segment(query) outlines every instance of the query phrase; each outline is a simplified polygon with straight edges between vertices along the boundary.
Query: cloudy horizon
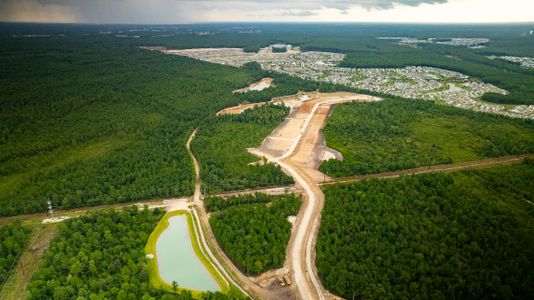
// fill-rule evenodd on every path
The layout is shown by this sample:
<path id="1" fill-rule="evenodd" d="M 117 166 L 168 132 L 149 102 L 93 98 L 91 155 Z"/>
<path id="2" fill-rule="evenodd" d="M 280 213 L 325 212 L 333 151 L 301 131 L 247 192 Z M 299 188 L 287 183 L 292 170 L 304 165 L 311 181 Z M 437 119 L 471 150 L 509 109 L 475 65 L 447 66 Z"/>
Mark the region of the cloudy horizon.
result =
<path id="1" fill-rule="evenodd" d="M 394 23 L 534 23 L 534 1 L 528 0 L 483 0 L 315 0 L 308 1 L 298 0 L 155 0 L 149 2 L 141 0 L 96 0 L 92 1 L 78 0 L 5 0 L 0 3 L 0 21 L 9 22 L 74 23 L 93 23 L 172 24 L 226 22 L 369 22 Z"/>

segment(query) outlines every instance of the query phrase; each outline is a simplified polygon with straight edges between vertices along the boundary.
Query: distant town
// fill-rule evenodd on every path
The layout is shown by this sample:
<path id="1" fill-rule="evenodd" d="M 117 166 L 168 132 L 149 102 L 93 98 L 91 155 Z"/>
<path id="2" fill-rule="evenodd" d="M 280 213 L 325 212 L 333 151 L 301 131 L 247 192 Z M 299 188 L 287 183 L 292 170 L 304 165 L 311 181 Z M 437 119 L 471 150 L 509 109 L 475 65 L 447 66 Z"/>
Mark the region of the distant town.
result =
<path id="1" fill-rule="evenodd" d="M 498 59 L 519 64 L 521 67 L 529 69 L 534 69 L 534 58 L 530 57 L 526 57 L 506 56 L 489 56 L 488 58 L 493 60 Z"/>
<path id="2" fill-rule="evenodd" d="M 378 39 L 387 40 L 391 40 L 396 41 L 398 45 L 415 47 L 419 44 L 439 44 L 453 46 L 460 46 L 467 47 L 471 49 L 477 49 L 486 48 L 485 44 L 491 41 L 487 38 L 432 38 L 422 39 L 407 37 L 378 37 Z"/>
<path id="3" fill-rule="evenodd" d="M 478 99 L 485 93 L 494 93 L 506 95 L 508 92 L 491 84 L 480 82 L 458 72 L 430 67 L 410 66 L 402 68 L 351 68 L 339 67 L 346 54 L 314 51 L 302 52 L 300 48 L 284 44 L 275 44 L 261 49 L 257 53 L 245 52 L 240 48 L 208 48 L 177 50 L 171 50 L 160 47 L 143 47 L 153 51 L 160 51 L 166 54 L 185 56 L 204 61 L 239 67 L 251 62 L 258 62 L 263 69 L 301 78 L 306 80 L 321 81 L 348 86 L 349 87 L 392 95 L 410 99 L 436 100 L 460 108 L 509 116 L 513 117 L 534 119 L 534 105 L 505 105 L 483 102 Z M 465 45 L 475 43 L 475 41 L 468 42 L 462 39 Z"/>

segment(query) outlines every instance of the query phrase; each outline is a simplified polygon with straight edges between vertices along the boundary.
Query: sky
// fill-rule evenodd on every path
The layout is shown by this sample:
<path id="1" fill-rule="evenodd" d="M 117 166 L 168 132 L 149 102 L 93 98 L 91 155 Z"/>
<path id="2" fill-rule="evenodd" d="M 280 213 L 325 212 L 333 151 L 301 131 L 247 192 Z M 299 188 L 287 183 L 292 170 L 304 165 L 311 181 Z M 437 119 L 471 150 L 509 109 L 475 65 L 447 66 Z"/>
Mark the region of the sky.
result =
<path id="1" fill-rule="evenodd" d="M 489 23 L 534 22 L 534 0 L 235 0 L 231 1 L 223 0 L 0 0 L 0 21 L 9 22 L 83 23 L 178 24 L 216 22 L 369 22 L 410 23 Z"/>

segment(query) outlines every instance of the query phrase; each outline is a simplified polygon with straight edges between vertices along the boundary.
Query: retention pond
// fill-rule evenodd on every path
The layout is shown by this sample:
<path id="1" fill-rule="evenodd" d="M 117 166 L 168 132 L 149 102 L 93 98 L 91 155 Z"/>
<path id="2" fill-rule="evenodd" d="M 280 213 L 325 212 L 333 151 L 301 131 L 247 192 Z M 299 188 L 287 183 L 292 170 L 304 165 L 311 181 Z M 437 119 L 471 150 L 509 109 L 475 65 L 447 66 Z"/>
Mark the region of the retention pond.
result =
<path id="1" fill-rule="evenodd" d="M 169 225 L 161 234 L 156 243 L 157 262 L 160 276 L 166 282 L 170 284 L 174 281 L 182 288 L 200 291 L 218 291 L 220 290 L 216 282 L 209 272 L 197 256 L 192 246 L 191 236 L 189 232 L 187 219 L 185 215 L 179 215 L 168 218 Z"/>

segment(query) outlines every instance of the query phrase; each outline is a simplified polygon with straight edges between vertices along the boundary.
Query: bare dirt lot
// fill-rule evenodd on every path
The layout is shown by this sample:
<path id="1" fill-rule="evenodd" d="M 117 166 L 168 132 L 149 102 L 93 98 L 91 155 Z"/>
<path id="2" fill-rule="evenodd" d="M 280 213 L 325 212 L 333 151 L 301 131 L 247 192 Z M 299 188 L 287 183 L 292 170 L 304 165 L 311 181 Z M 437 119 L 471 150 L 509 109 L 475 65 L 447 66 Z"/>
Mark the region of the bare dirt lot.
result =
<path id="1" fill-rule="evenodd" d="M 270 134 L 263 142 L 259 149 L 262 152 L 277 158 L 287 157 L 291 155 L 291 161 L 296 164 L 305 169 L 310 176 L 317 182 L 322 182 L 329 179 L 323 174 L 317 170 L 324 157 L 329 157 L 324 153 L 327 149 L 321 131 L 324 126 L 334 104 L 357 101 L 360 102 L 368 102 L 382 100 L 380 98 L 366 95 L 362 95 L 345 92 L 322 94 L 324 93 L 312 93 L 300 94 L 289 97 L 278 98 L 279 101 L 299 101 L 300 105 L 294 103 L 292 111 L 287 119 Z"/>
<path id="2" fill-rule="evenodd" d="M 251 153 L 267 159 L 280 165 L 284 171 L 294 178 L 295 182 L 304 190 L 303 204 L 295 222 L 288 247 L 284 268 L 290 270 L 289 275 L 293 280 L 296 290 L 294 297 L 302 299 L 316 299 L 337 298 L 324 290 L 319 278 L 314 264 L 315 258 L 315 244 L 324 200 L 324 196 L 317 183 L 326 180 L 326 176 L 317 170 L 325 154 L 326 148 L 321 132 L 330 113 L 331 108 L 334 104 L 354 101 L 365 102 L 380 101 L 382 98 L 343 92 L 326 94 L 316 93 L 299 94 L 292 97 L 283 97 L 288 101 L 296 101 L 288 118 L 269 135 L 258 149 L 248 149 Z"/>
<path id="3" fill-rule="evenodd" d="M 251 91 L 261 91 L 267 88 L 268 88 L 272 85 L 273 79 L 268 77 L 262 79 L 257 82 L 253 83 L 246 87 L 232 91 L 233 94 L 238 93 L 245 93 Z"/>

